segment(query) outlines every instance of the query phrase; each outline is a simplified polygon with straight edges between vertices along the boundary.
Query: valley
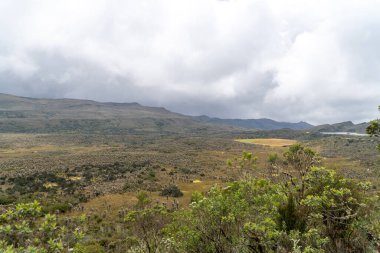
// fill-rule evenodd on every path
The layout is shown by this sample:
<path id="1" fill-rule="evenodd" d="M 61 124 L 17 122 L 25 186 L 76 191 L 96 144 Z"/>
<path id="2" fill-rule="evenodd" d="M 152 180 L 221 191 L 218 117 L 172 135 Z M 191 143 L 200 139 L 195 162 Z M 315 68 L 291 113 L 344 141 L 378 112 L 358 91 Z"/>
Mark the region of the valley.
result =
<path id="1" fill-rule="evenodd" d="M 0 140 L 0 208 L 36 201 L 40 204 L 43 212 L 56 214 L 60 224 L 70 221 L 74 226 L 82 226 L 86 235 L 84 244 L 90 252 L 125 252 L 139 244 L 132 229 L 126 222 L 128 215 L 155 204 L 162 206 L 164 210 L 172 215 L 190 210 L 196 196 L 208 196 L 213 189 L 226 189 L 236 182 L 248 176 L 256 180 L 272 179 L 275 183 L 285 180 L 278 171 L 274 173 L 269 157 L 274 154 L 282 161 L 288 149 L 299 143 L 316 151 L 320 159 L 317 165 L 332 169 L 350 179 L 371 181 L 375 190 L 380 186 L 380 156 L 375 148 L 376 138 L 360 135 L 327 135 L 309 130 L 279 129 L 267 130 L 249 129 L 194 121 L 190 118 L 161 109 L 143 107 L 139 105 L 103 105 L 85 101 L 86 115 L 81 115 L 82 111 L 75 109 L 82 101 L 56 101 L 32 100 L 35 107 L 23 107 L 23 103 L 30 99 L 22 98 L 22 102 L 11 102 L 8 96 L 8 102 L 0 101 L 1 110 L 9 112 L 2 114 Z M 288 165 L 280 161 L 276 166 L 285 169 Z M 45 103 L 50 105 L 43 110 L 39 107 Z M 86 219 L 81 225 L 77 221 L 81 219 Z M 67 109 L 50 109 L 62 107 Z M 73 123 L 69 128 L 67 122 Z"/>

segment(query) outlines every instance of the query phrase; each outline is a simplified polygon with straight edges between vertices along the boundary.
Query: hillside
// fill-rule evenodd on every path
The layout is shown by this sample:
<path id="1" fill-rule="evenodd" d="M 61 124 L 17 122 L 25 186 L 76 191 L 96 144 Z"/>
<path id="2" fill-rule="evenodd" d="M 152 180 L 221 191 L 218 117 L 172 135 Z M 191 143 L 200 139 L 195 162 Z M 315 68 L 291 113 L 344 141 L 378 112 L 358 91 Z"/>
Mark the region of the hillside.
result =
<path id="1" fill-rule="evenodd" d="M 313 127 L 314 126 L 306 122 L 291 123 L 287 122 L 280 122 L 269 119 L 264 118 L 260 119 L 227 119 L 213 118 L 206 116 L 199 116 L 194 118 L 202 122 L 213 123 L 238 127 L 250 129 L 271 130 L 285 129 L 285 128 L 297 130 L 306 129 Z"/>
<path id="2" fill-rule="evenodd" d="M 143 106 L 137 103 L 103 103 L 89 100 L 71 99 L 41 99 L 22 97 L 4 94 L 0 94 L 0 132 L 30 132 L 45 133 L 75 131 L 92 133 L 94 132 L 117 133 L 128 133 L 137 134 L 149 132 L 160 133 L 205 133 L 232 132 L 236 131 L 240 132 L 250 130 L 274 130 L 287 128 L 290 129 L 306 129 L 313 126 L 304 122 L 295 123 L 279 122 L 269 119 L 225 119 L 211 118 L 207 116 L 192 117 L 169 111 L 164 108 Z"/>
<path id="3" fill-rule="evenodd" d="M 365 133 L 366 123 L 356 125 L 351 122 L 345 122 L 329 125 L 312 126 L 311 124 L 302 121 L 297 123 L 280 122 L 269 119 L 227 119 L 213 118 L 206 116 L 188 116 L 166 110 L 165 108 L 144 106 L 137 103 L 126 103 L 98 102 L 90 100 L 70 99 L 41 99 L 22 97 L 4 94 L 0 94 L 0 132 L 15 132 L 38 133 L 65 132 L 71 131 L 93 133 L 99 132 L 106 133 L 128 133 L 137 134 L 148 133 L 220 133 L 243 132 L 255 130 L 278 130 L 282 129 L 303 130 L 310 130 L 314 132 L 336 132 L 341 131 Z"/>
<path id="4" fill-rule="evenodd" d="M 150 132 L 201 133 L 227 131 L 233 131 L 233 127 L 219 126 L 203 122 L 195 121 L 191 117 L 171 112 L 163 108 L 143 106 L 137 103 L 103 103 L 89 100 L 69 99 L 37 99 L 0 94 L 0 132 L 36 132 L 41 133 L 74 131 L 81 132 L 130 133 L 136 134 Z"/>
<path id="5" fill-rule="evenodd" d="M 333 124 L 327 124 L 316 126 L 311 129 L 312 132 L 344 132 L 361 133 L 365 133 L 368 125 L 368 123 L 364 123 L 356 124 L 350 121 L 346 121 L 348 122 L 344 122 Z"/>

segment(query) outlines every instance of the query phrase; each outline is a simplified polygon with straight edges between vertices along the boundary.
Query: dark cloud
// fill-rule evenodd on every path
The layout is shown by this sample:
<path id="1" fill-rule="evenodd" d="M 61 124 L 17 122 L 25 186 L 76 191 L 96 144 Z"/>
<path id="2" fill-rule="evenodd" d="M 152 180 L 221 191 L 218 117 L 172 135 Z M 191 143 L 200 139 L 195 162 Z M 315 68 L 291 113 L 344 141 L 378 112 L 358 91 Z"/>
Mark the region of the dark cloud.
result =
<path id="1" fill-rule="evenodd" d="M 5 0 L 0 2 L 0 92 L 26 96 L 59 98 L 64 97 L 93 99 L 102 101 L 135 102 L 153 106 L 163 106 L 174 111 L 195 115 L 206 114 L 212 116 L 235 118 L 250 118 L 267 117 L 285 121 L 297 121 L 304 120 L 314 123 L 336 122 L 345 120 L 364 121 L 376 117 L 380 94 L 380 54 L 378 48 L 380 41 L 380 17 L 377 13 L 380 3 L 374 0 L 364 1 L 327 1 L 279 0 L 261 1 L 235 0 L 227 1 L 205 0 L 179 1 L 175 0 L 109 1 L 17 1 Z"/>

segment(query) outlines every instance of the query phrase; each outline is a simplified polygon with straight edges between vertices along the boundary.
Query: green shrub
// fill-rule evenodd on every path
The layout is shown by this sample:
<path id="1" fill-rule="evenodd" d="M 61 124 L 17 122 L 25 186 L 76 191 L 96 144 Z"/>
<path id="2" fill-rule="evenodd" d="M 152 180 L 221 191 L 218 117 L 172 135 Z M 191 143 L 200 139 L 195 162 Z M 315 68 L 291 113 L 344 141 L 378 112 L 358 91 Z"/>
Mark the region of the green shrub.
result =
<path id="1" fill-rule="evenodd" d="M 48 214 L 43 215 L 42 208 L 38 202 L 36 201 L 30 203 L 22 203 L 8 207 L 7 209 L 0 212 L 0 252 L 18 253 L 31 252 L 64 252 L 64 249 L 73 247 L 80 240 L 84 238 L 84 232 L 77 224 L 81 223 L 83 219 L 79 218 L 72 227 L 68 228 L 62 225 L 56 215 Z"/>
<path id="2" fill-rule="evenodd" d="M 222 188 L 214 187 L 204 196 L 198 193 L 194 194 L 189 210 L 184 210 L 177 213 L 173 222 L 165 228 L 165 232 L 170 239 L 174 249 L 179 249 L 179 252 L 330 252 L 376 252 L 376 248 L 380 241 L 379 202 L 376 194 L 369 183 L 356 181 L 342 177 L 334 171 L 323 168 L 312 167 L 303 178 L 303 182 L 297 180 L 293 184 L 275 183 L 265 180 L 254 179 L 234 182 Z M 299 190 L 302 183 L 304 187 L 304 194 L 299 194 Z"/>
<path id="3" fill-rule="evenodd" d="M 11 195 L 0 195 L 0 205 L 8 205 L 14 203 L 16 201 L 16 197 L 15 197 Z"/>
<path id="4" fill-rule="evenodd" d="M 104 248 L 100 245 L 96 243 L 92 244 L 77 244 L 74 249 L 73 252 L 76 253 L 105 253 L 105 252 Z"/>
<path id="5" fill-rule="evenodd" d="M 71 210 L 72 206 L 71 204 L 66 202 L 61 202 L 63 203 L 52 203 L 48 205 L 43 207 L 42 209 L 44 213 L 52 213 L 58 211 L 62 213 L 64 213 Z"/>
<path id="6" fill-rule="evenodd" d="M 168 186 L 162 189 L 160 194 L 161 196 L 178 197 L 182 197 L 183 195 L 183 194 L 180 190 L 176 185 L 171 185 L 169 186 Z"/>

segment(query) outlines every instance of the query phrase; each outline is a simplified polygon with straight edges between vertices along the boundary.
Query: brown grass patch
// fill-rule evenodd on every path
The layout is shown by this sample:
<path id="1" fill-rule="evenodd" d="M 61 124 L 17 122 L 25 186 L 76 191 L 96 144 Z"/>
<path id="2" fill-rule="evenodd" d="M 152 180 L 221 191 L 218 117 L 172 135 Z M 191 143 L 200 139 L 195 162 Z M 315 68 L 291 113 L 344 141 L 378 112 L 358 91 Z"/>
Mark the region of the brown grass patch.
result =
<path id="1" fill-rule="evenodd" d="M 286 147 L 294 144 L 298 142 L 296 140 L 286 139 L 268 138 L 258 138 L 256 139 L 236 139 L 235 141 L 243 143 L 250 144 L 263 145 L 273 147 Z"/>
<path id="2" fill-rule="evenodd" d="M 137 192 L 125 192 L 127 193 L 115 194 L 108 194 L 92 199 L 86 203 L 83 204 L 85 213 L 93 210 L 98 213 L 105 210 L 111 215 L 117 215 L 118 211 L 123 208 L 129 209 L 138 203 L 136 198 Z M 206 180 L 195 184 L 193 183 L 179 183 L 178 186 L 184 194 L 182 197 L 177 198 L 160 196 L 158 192 L 148 192 L 149 196 L 153 202 L 165 203 L 169 209 L 171 207 L 174 199 L 178 202 L 180 208 L 188 208 L 191 198 L 193 192 L 196 191 L 203 192 L 207 192 L 213 186 L 217 184 L 221 185 L 219 181 Z M 70 216 L 75 216 L 80 214 L 79 210 L 69 213 Z M 105 208 L 109 205 L 110 209 Z"/>
<path id="3" fill-rule="evenodd" d="M 58 187 L 58 184 L 57 183 L 49 182 L 47 183 L 46 183 L 43 185 L 45 188 L 49 188 Z"/>

